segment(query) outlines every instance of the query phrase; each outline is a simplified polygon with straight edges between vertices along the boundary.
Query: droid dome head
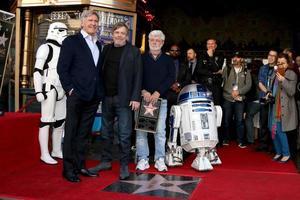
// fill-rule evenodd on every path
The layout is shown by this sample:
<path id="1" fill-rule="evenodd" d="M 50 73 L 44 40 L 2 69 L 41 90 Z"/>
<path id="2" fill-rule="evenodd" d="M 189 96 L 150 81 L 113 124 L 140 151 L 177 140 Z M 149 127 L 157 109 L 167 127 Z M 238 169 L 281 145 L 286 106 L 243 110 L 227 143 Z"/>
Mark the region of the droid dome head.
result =
<path id="1" fill-rule="evenodd" d="M 211 91 L 208 90 L 204 85 L 200 84 L 191 84 L 186 86 L 180 91 L 177 102 L 180 104 L 183 103 L 187 101 L 195 100 L 195 99 L 207 101 L 213 101 L 213 97 Z"/>
<path id="2" fill-rule="evenodd" d="M 67 36 L 67 32 L 68 28 L 67 27 L 64 23 L 59 22 L 55 22 L 49 25 L 48 33 L 46 38 L 48 41 L 48 39 L 56 41 L 60 44 L 62 44 L 62 42 Z"/>

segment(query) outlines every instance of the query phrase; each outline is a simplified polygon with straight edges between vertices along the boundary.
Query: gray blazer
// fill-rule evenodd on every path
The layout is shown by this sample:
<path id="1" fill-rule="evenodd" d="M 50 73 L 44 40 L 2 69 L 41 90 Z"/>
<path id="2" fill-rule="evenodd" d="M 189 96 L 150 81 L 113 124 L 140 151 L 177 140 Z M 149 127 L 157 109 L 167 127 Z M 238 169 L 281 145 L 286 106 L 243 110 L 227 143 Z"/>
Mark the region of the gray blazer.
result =
<path id="1" fill-rule="evenodd" d="M 294 95 L 295 96 L 297 80 L 297 76 L 295 72 L 291 70 L 287 70 L 285 73 L 285 80 L 282 82 L 281 87 L 281 110 L 282 128 L 284 132 L 289 131 L 296 129 L 298 122 L 297 109 Z"/>

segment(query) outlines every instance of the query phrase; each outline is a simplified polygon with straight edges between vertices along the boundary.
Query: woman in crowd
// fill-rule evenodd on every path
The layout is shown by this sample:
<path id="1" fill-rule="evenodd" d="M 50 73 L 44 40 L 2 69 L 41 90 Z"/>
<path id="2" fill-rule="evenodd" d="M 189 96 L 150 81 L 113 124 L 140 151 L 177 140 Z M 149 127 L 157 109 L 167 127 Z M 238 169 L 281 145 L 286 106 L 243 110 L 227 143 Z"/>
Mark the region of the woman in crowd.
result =
<path id="1" fill-rule="evenodd" d="M 279 54 L 277 63 L 278 67 L 276 71 L 276 77 L 273 84 L 272 95 L 274 96 L 275 100 L 274 104 L 271 105 L 269 117 L 269 126 L 273 141 L 275 149 L 276 154 L 273 159 L 283 163 L 287 162 L 290 158 L 290 154 L 288 142 L 286 132 L 296 129 L 298 122 L 297 115 L 295 97 L 294 99 L 296 89 L 297 77 L 295 73 L 291 68 L 291 63 L 289 62 L 289 58 L 287 54 Z"/>

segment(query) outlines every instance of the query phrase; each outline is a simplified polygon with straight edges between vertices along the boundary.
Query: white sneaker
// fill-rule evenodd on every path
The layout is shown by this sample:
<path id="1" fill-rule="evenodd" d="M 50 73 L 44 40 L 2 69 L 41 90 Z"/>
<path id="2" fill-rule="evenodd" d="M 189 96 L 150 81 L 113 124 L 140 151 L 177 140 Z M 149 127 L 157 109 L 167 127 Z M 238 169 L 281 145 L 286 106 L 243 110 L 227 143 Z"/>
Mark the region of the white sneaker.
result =
<path id="1" fill-rule="evenodd" d="M 150 166 L 148 160 L 144 159 L 142 159 L 137 163 L 136 170 L 141 170 L 142 171 L 147 169 L 151 167 Z"/>
<path id="2" fill-rule="evenodd" d="M 168 171 L 167 166 L 165 164 L 164 158 L 158 158 L 160 159 L 156 160 L 154 167 L 159 171 L 161 172 L 164 171 Z"/>

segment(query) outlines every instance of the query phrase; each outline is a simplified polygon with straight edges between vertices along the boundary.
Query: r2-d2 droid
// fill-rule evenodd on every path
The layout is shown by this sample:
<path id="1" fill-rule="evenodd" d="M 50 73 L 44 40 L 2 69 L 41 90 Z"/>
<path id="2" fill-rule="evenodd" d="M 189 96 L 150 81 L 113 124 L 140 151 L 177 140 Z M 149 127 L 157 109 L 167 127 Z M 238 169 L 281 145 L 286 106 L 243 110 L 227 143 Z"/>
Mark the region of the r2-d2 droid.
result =
<path id="1" fill-rule="evenodd" d="M 169 166 L 179 166 L 183 164 L 182 148 L 188 152 L 195 152 L 197 155 L 191 166 L 198 171 L 207 171 L 213 169 L 212 164 L 221 164 L 221 161 L 218 156 L 215 149 L 218 139 L 217 127 L 221 126 L 222 114 L 222 110 L 220 106 L 214 106 L 212 94 L 205 86 L 198 84 L 191 84 L 184 87 L 179 94 L 178 99 L 178 105 L 172 106 L 170 114 L 170 123 L 171 129 L 168 141 L 168 150 L 166 154 L 166 164 Z M 177 139 L 178 131 L 179 129 L 181 146 L 177 146 Z"/>

